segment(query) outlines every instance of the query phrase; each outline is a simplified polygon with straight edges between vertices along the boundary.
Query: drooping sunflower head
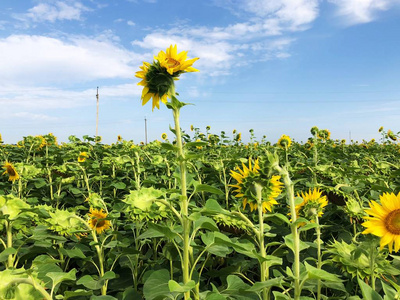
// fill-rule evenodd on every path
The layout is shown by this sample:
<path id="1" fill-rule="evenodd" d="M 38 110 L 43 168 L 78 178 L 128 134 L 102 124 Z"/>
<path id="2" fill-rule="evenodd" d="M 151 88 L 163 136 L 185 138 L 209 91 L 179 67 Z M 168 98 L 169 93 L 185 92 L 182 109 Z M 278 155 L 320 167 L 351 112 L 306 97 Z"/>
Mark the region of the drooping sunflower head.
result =
<path id="1" fill-rule="evenodd" d="M 161 138 L 164 140 L 168 139 L 167 138 L 167 134 L 166 133 L 162 133 Z"/>
<path id="2" fill-rule="evenodd" d="M 331 135 L 330 131 L 326 129 L 322 129 L 324 130 L 320 130 L 318 133 L 318 137 L 321 138 L 321 139 L 326 141 L 330 139 L 330 135 Z"/>
<path id="3" fill-rule="evenodd" d="M 235 141 L 239 142 L 240 140 L 241 142 L 242 135 L 241 137 L 241 133 L 238 133 L 235 137 Z"/>
<path id="4" fill-rule="evenodd" d="M 84 162 L 88 157 L 88 153 L 86 152 L 80 152 L 79 156 L 78 157 L 78 162 Z"/>
<path id="5" fill-rule="evenodd" d="M 262 204 L 263 212 L 266 213 L 267 211 L 271 212 L 272 210 L 273 205 L 279 204 L 276 200 L 277 197 L 281 194 L 283 186 L 283 184 L 280 180 L 281 176 L 277 175 L 273 175 L 264 188 L 262 193 L 263 195 L 263 200 Z"/>
<path id="6" fill-rule="evenodd" d="M 9 162 L 5 162 L 5 165 L 4 163 L 3 168 L 6 170 L 1 174 L 3 175 L 8 174 L 9 176 L 9 181 L 11 181 L 13 182 L 19 179 L 20 177 L 17 171 L 13 165 L 13 164 Z"/>
<path id="7" fill-rule="evenodd" d="M 231 186 L 237 189 L 233 191 L 236 192 L 236 197 L 243 198 L 243 209 L 245 209 L 248 203 L 251 211 L 255 210 L 258 206 L 254 191 L 254 184 L 260 179 L 260 175 L 259 170 L 260 169 L 258 159 L 252 165 L 252 161 L 253 160 L 249 159 L 249 164 L 248 168 L 242 161 L 242 169 L 236 166 L 236 171 L 231 170 L 230 174 L 237 182 L 237 184 Z"/>
<path id="8" fill-rule="evenodd" d="M 382 125 L 378 130 L 378 132 L 382 132 L 384 128 L 383 127 Z"/>
<path id="9" fill-rule="evenodd" d="M 89 226 L 99 234 L 108 229 L 111 225 L 110 221 L 106 219 L 107 217 L 107 213 L 102 210 L 104 209 L 96 209 L 90 208 L 90 211 L 88 215 L 89 219 Z"/>
<path id="10" fill-rule="evenodd" d="M 290 137 L 286 135 L 283 134 L 278 141 L 277 145 L 281 148 L 284 149 L 288 149 L 291 145 L 292 142 Z"/>
<path id="11" fill-rule="evenodd" d="M 160 65 L 171 75 L 179 76 L 182 72 L 198 72 L 198 70 L 192 67 L 193 63 L 200 58 L 187 59 L 187 51 L 183 51 L 178 53 L 176 44 L 175 46 L 170 45 L 170 47 L 166 49 L 166 52 L 162 51 L 155 57 L 155 60 L 159 61 Z"/>
<path id="12" fill-rule="evenodd" d="M 295 207 L 297 217 L 302 217 L 307 219 L 311 221 L 315 221 L 315 217 L 320 217 L 323 215 L 323 211 L 325 207 L 328 203 L 327 197 L 322 195 L 322 191 L 316 188 L 315 187 L 312 191 L 311 188 L 308 192 L 304 193 L 302 191 L 301 195 L 297 194 L 297 196 L 302 198 L 304 200 Z"/>
<path id="13" fill-rule="evenodd" d="M 394 247 L 394 251 L 397 252 L 400 250 L 400 193 L 396 195 L 393 193 L 385 193 L 379 197 L 381 204 L 371 200 L 369 204 L 370 208 L 364 211 L 370 216 L 364 218 L 368 220 L 362 224 L 366 229 L 361 233 L 366 234 L 370 233 L 381 238 L 380 243 L 380 248 L 383 249 L 387 244 L 390 252 L 392 252 Z"/>
<path id="14" fill-rule="evenodd" d="M 396 135 L 394 134 L 392 130 L 389 129 L 387 132 L 387 137 L 394 141 L 398 140 L 397 139 Z"/>
<path id="15" fill-rule="evenodd" d="M 313 136 L 316 136 L 318 134 L 319 130 L 320 129 L 316 126 L 313 126 L 310 131 Z"/>

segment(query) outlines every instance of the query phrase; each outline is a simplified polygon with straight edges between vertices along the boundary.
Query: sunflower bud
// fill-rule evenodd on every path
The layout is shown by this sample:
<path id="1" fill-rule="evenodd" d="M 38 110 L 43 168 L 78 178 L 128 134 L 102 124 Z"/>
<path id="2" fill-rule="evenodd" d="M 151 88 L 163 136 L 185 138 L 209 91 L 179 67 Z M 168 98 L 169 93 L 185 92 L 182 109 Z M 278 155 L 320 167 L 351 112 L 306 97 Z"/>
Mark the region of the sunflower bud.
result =
<path id="1" fill-rule="evenodd" d="M 313 136 L 316 136 L 318 134 L 319 130 L 317 126 L 313 126 L 310 131 Z"/>

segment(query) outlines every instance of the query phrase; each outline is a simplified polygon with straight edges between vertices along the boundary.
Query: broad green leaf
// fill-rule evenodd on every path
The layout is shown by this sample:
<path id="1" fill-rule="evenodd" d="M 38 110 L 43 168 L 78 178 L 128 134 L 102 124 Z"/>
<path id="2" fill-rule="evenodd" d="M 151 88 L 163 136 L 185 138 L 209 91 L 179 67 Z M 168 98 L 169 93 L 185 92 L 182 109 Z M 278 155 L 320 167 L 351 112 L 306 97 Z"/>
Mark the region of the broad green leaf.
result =
<path id="1" fill-rule="evenodd" d="M 152 272 L 145 282 L 143 288 L 143 293 L 146 300 L 155 300 L 174 299 L 174 295 L 170 292 L 169 287 L 170 274 L 168 270 L 163 269 Z"/>
<path id="2" fill-rule="evenodd" d="M 290 234 L 284 237 L 285 243 L 288 247 L 289 248 L 294 252 L 294 244 L 292 234 Z M 299 242 L 299 246 L 300 250 L 301 251 L 305 249 L 309 248 L 309 245 L 308 245 L 304 242 L 300 240 Z"/>
<path id="3" fill-rule="evenodd" d="M 270 279 L 266 281 L 261 282 L 257 282 L 250 288 L 247 290 L 250 291 L 256 292 L 260 291 L 265 288 L 274 287 L 280 287 L 282 282 L 283 282 L 283 278 L 279 277 L 281 278 L 276 278 Z"/>
<path id="4" fill-rule="evenodd" d="M 194 228 L 197 229 L 195 228 L 207 229 L 213 231 L 218 231 L 219 229 L 214 220 L 210 218 L 205 216 L 202 216 L 194 222 Z"/>
<path id="5" fill-rule="evenodd" d="M 339 278 L 334 274 L 328 272 L 321 269 L 316 268 L 310 265 L 306 262 L 304 264 L 307 271 L 308 277 L 311 279 L 317 279 L 324 280 L 328 281 L 341 282 L 340 278 Z"/>
<path id="6" fill-rule="evenodd" d="M 76 281 L 76 274 L 77 270 L 76 269 L 72 269 L 71 271 L 67 273 L 63 272 L 49 272 L 45 275 L 50 278 L 51 278 L 53 282 L 53 286 L 55 286 L 63 281 L 70 280 Z"/>
<path id="7" fill-rule="evenodd" d="M 86 257 L 82 251 L 81 249 L 77 248 L 69 249 L 61 248 L 60 251 L 62 253 L 70 258 L 78 258 L 85 259 Z"/>
<path id="8" fill-rule="evenodd" d="M 80 296 L 84 297 L 85 296 L 90 296 L 94 293 L 92 291 L 88 291 L 81 289 L 76 289 L 78 290 L 70 291 L 66 291 L 64 294 L 64 300 L 69 300 L 67 299 L 74 298 Z"/>
<path id="9" fill-rule="evenodd" d="M 206 184 L 199 184 L 195 186 L 194 193 L 204 192 L 208 192 L 214 194 L 220 195 L 224 195 L 224 193 L 220 190 L 219 189 Z"/>
<path id="10" fill-rule="evenodd" d="M 191 280 L 185 284 L 181 284 L 173 280 L 169 280 L 168 285 L 170 293 L 171 292 L 184 293 L 191 290 L 195 287 L 195 281 Z"/>
<path id="11" fill-rule="evenodd" d="M 202 211 L 210 213 L 224 213 L 225 211 L 219 204 L 216 200 L 212 199 L 208 199 L 210 200 L 207 200 L 205 205 Z"/>
<path id="12" fill-rule="evenodd" d="M 0 253 L 0 262 L 4 262 L 5 261 L 8 259 L 9 255 L 13 255 L 18 251 L 14 248 L 11 247 L 6 249 Z"/>
<path id="13" fill-rule="evenodd" d="M 358 282 L 359 285 L 362 292 L 363 298 L 365 300 L 383 300 L 381 296 L 374 290 L 372 288 L 359 278 L 357 278 Z"/>

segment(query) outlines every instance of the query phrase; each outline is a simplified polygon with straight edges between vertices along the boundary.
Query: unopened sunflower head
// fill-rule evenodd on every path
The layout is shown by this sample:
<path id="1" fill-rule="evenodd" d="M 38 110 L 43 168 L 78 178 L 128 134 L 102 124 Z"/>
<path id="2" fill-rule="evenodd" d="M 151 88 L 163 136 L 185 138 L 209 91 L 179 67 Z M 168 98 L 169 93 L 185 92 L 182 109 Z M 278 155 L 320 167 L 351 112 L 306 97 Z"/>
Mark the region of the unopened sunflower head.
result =
<path id="1" fill-rule="evenodd" d="M 160 101 L 165 104 L 167 103 L 167 99 L 175 95 L 175 82 L 182 73 L 191 72 L 195 72 L 199 71 L 191 66 L 198 58 L 191 59 L 187 60 L 187 51 L 177 53 L 177 46 L 171 46 L 165 51 L 160 51 L 158 55 L 154 57 L 153 63 L 143 62 L 143 66 L 140 67 L 141 71 L 136 72 L 136 77 L 143 79 L 137 84 L 144 87 L 142 93 L 141 99 L 144 106 L 150 99 L 153 99 L 152 104 L 152 111 L 155 107 L 160 108 Z"/>

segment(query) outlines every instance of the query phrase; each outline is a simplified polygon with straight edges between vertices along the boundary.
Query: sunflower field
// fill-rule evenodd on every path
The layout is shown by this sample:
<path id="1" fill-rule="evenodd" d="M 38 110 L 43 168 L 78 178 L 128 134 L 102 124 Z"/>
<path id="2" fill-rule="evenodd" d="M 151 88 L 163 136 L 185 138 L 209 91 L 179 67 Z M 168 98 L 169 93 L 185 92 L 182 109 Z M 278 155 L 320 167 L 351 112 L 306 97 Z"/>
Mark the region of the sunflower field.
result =
<path id="1" fill-rule="evenodd" d="M 145 145 L 126 140 L 119 136 L 112 145 L 103 144 L 100 136 L 69 137 L 68 143 L 59 143 L 53 134 L 25 137 L 15 145 L 7 144 L 0 139 L 0 161 L 2 165 L 0 180 L 0 299 L 32 300 L 37 299 L 204 299 L 208 300 L 241 299 L 374 299 L 400 299 L 400 202 L 400 146 L 397 142 L 398 134 L 380 127 L 381 141 L 340 141 L 331 139 L 329 130 L 312 127 L 307 143 L 298 143 L 285 134 L 274 145 L 264 137 L 259 141 L 250 129 L 250 142 L 243 143 L 239 131 L 212 133 L 210 126 L 202 130 L 194 126 L 186 129 L 180 127 L 180 114 L 186 103 L 180 102 L 175 91 L 175 82 L 181 74 L 198 71 L 191 66 L 198 59 L 187 59 L 186 52 L 178 53 L 175 45 L 156 56 L 153 63 L 144 63 L 137 75 L 141 80 L 143 106 L 152 99 L 152 109 L 164 104 L 172 111 L 174 126 L 158 140 Z"/>

